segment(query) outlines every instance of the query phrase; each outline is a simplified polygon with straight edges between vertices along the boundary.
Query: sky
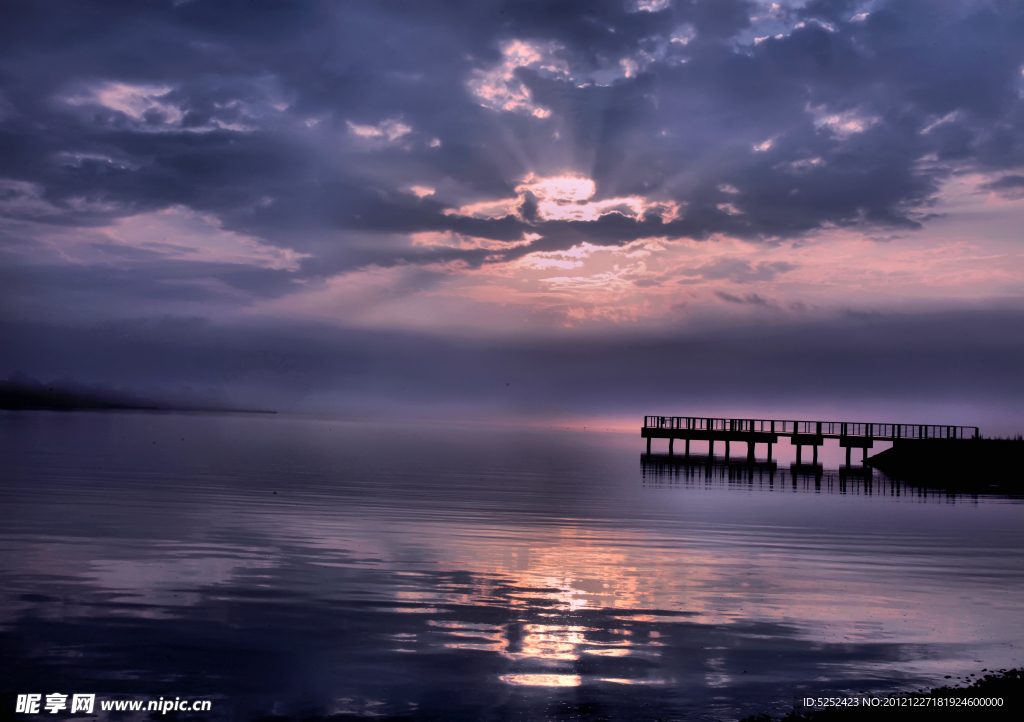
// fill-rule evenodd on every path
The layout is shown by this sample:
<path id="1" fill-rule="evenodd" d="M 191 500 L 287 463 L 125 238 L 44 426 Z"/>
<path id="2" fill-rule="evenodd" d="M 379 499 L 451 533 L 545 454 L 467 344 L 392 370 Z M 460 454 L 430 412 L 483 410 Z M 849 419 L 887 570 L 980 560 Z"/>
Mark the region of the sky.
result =
<path id="1" fill-rule="evenodd" d="M 994 434 L 1024 431 L 1024 4 L 1010 0 L 835 0 L 395 1 L 211 0 L 63 2 L 7 0 L 0 12 L 0 372 L 143 389 L 202 388 L 247 403 L 326 413 L 408 410 L 459 415 L 482 409 L 528 416 L 817 415 L 827 419 L 978 424 Z"/>

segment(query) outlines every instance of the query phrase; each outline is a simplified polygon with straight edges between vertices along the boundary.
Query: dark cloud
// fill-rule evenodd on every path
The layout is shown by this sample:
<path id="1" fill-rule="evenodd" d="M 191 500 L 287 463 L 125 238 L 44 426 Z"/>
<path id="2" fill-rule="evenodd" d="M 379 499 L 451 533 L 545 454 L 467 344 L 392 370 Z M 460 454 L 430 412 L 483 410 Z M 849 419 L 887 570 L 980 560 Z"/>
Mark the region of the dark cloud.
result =
<path id="1" fill-rule="evenodd" d="M 995 181 L 981 185 L 981 188 L 985 190 L 991 190 L 1008 197 L 1013 198 L 1021 197 L 1024 193 L 1024 176 L 1011 174 L 1002 177 Z"/>
<path id="2" fill-rule="evenodd" d="M 695 276 L 707 280 L 716 280 L 727 279 L 735 283 L 746 283 L 756 281 L 769 281 L 773 279 L 779 274 L 794 270 L 797 266 L 787 262 L 763 262 L 753 265 L 748 261 L 741 259 L 723 257 L 709 262 L 687 273 L 681 274 L 687 276 Z"/>
<path id="3" fill-rule="evenodd" d="M 754 239 L 793 236 L 829 225 L 919 226 L 940 181 L 959 163 L 983 170 L 1024 165 L 1020 68 L 1024 63 L 1024 11 L 1019 4 L 897 0 L 876 5 L 864 18 L 855 2 L 817 2 L 770 17 L 768 5 L 718 0 L 677 1 L 659 12 L 639 12 L 628 2 L 327 3 L 323 2 L 49 3 L 7 2 L 0 34 L 0 159 L 6 179 L 29 184 L 54 210 L 39 221 L 75 226 L 107 223 L 117 217 L 179 205 L 217 214 L 227 227 L 314 254 L 302 273 L 319 276 L 362 264 L 424 263 L 456 257 L 483 264 L 485 255 L 472 251 L 429 253 L 391 245 L 376 253 L 326 251 L 322 238 L 344 247 L 354 232 L 387 234 L 445 230 L 501 241 L 540 234 L 534 245 L 488 255 L 491 261 L 588 242 L 616 246 L 648 235 L 701 238 L 720 232 Z M 525 204 L 522 215 L 488 220 L 445 216 L 446 209 L 476 200 L 511 197 L 522 176 L 567 170 L 594 177 L 598 199 L 633 194 L 686 203 L 685 216 L 674 222 L 610 215 L 593 222 L 543 221 Z M 523 66 L 513 73 L 551 117 L 483 108 L 466 82 L 501 63 L 502 44 L 516 38 L 548 48 L 565 72 Z M 348 124 L 379 129 L 387 121 L 409 129 L 395 137 L 359 138 Z M 145 96 L 102 102 L 99 94 L 118 83 Z M 406 189 L 415 182 L 440 189 L 434 199 L 416 199 Z M 739 191 L 723 198 L 722 183 Z"/>
<path id="4" fill-rule="evenodd" d="M 1016 175 L 1007 175 L 995 181 L 982 185 L 983 188 L 996 190 L 1007 189 L 1015 189 L 1024 187 L 1024 176 Z"/>
<path id="5" fill-rule="evenodd" d="M 1013 1 L 895 0 L 870 4 L 821 0 L 793 10 L 737 0 L 678 0 L 653 13 L 626 2 L 282 2 L 62 2 L 10 0 L 0 11 L 0 298 L 4 322 L 2 373 L 20 369 L 41 378 L 78 374 L 83 382 L 223 384 L 238 390 L 266 384 L 290 401 L 328 392 L 387 399 L 498 400 L 507 381 L 521 404 L 581 406 L 600 396 L 621 407 L 664 400 L 665 379 L 701 379 L 672 386 L 674 400 L 700 400 L 738 386 L 766 398 L 797 386 L 806 394 L 1019 394 L 1020 348 L 1002 344 L 1022 322 L 1016 314 L 844 321 L 761 338 L 753 331 L 655 339 L 469 346 L 456 340 L 257 324 L 230 327 L 172 320 L 316 288 L 328 278 L 366 266 L 408 266 L 397 291 L 440 283 L 440 274 L 415 268 L 445 261 L 476 267 L 581 244 L 620 246 L 642 237 L 706 239 L 721 234 L 771 243 L 827 228 L 860 228 L 878 239 L 928 223 L 941 182 L 967 170 L 1000 176 L 982 189 L 1015 195 L 1024 165 L 1024 6 Z M 593 202 L 638 195 L 653 203 L 678 203 L 682 214 L 633 213 L 625 204 L 595 220 L 556 219 L 542 213 L 542 198 L 515 190 L 529 174 L 578 173 L 596 181 Z M 211 236 L 236 234 L 265 260 L 248 264 L 193 254 L 172 227 L 133 243 L 95 236 L 134 216 L 161 212 L 205 219 Z M 691 278 L 741 283 L 770 281 L 794 266 L 721 259 L 694 270 Z M 408 235 L 429 232 L 488 239 L 488 249 L 413 245 Z M 732 290 L 718 295 L 725 305 L 801 310 L 763 295 Z M 490 218 L 459 215 L 454 209 L 503 198 L 509 209 Z M 295 249 L 295 262 L 273 264 L 268 250 Z M 73 235 L 83 258 L 63 257 Z M 161 319 L 124 325 L 114 320 L 133 316 Z M 517 63 L 508 43 L 522 41 Z M 668 283 L 663 274 L 637 284 Z"/>
<path id="6" fill-rule="evenodd" d="M 771 300 L 754 293 L 746 294 L 742 297 L 722 291 L 718 291 L 714 294 L 724 301 L 728 303 L 743 305 L 750 305 L 768 309 L 778 309 L 778 304 Z"/>

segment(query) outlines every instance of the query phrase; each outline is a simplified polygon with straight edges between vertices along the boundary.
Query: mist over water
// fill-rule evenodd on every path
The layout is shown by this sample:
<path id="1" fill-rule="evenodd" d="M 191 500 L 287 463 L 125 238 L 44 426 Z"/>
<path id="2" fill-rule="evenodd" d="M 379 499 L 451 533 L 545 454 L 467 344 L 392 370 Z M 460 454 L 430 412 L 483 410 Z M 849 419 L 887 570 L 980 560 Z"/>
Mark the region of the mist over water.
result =
<path id="1" fill-rule="evenodd" d="M 461 720 L 534 719 L 733 719 L 760 712 L 781 713 L 806 694 L 919 689 L 985 669 L 1020 666 L 1024 632 L 1024 508 L 1018 499 L 924 494 L 884 480 L 815 484 L 785 473 L 748 479 L 667 473 L 641 467 L 639 434 L 449 425 L 360 424 L 284 417 L 35 412 L 0 414 L 0 496 L 7 520 L 0 533 L 0 652 L 6 669 L 4 699 L 24 692 L 95 692 L 99 698 L 212 698 L 212 720 L 307 715 Z"/>

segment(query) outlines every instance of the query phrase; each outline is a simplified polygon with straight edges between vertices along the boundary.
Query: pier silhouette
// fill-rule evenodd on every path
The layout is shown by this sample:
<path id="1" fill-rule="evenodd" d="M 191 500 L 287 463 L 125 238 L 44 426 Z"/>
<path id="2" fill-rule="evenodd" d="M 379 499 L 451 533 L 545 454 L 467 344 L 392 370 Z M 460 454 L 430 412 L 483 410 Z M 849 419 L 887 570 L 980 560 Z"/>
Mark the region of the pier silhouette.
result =
<path id="1" fill-rule="evenodd" d="M 647 439 L 646 459 L 669 463 L 687 463 L 698 460 L 690 456 L 690 442 L 696 440 L 709 442 L 707 462 L 715 462 L 714 448 L 716 440 L 724 442 L 724 464 L 736 463 L 754 466 L 775 466 L 772 457 L 772 446 L 785 436 L 796 449 L 796 461 L 793 468 L 813 472 L 821 468 L 818 463 L 818 451 L 827 439 L 838 439 L 840 447 L 846 448 L 846 472 L 867 468 L 867 452 L 877 442 L 891 442 L 895 445 L 905 441 L 944 440 L 953 441 L 979 438 L 979 427 L 968 426 L 756 419 L 738 419 L 686 416 L 645 416 L 641 437 Z M 668 439 L 668 454 L 652 454 L 652 439 Z M 730 447 L 734 441 L 746 444 L 746 455 L 733 461 Z M 767 448 L 766 461 L 757 461 L 755 445 L 764 443 Z M 851 466 L 851 450 L 861 449 L 861 467 Z M 812 455 L 810 464 L 804 464 L 802 453 L 804 446 L 811 447 Z M 675 454 L 675 443 L 678 439 L 686 444 L 682 455 Z"/>

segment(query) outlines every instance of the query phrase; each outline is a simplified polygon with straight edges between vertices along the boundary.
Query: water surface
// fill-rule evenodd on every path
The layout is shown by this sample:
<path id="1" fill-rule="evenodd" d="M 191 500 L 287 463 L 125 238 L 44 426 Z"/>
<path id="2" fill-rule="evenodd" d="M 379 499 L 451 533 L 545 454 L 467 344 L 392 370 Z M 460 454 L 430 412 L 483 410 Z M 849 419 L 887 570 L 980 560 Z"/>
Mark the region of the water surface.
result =
<path id="1" fill-rule="evenodd" d="M 752 478 L 667 474 L 641 468 L 639 434 L 443 425 L 360 424 L 272 417 L 37 412 L 0 414 L 0 498 L 5 520 L 0 536 L 0 650 L 6 670 L 4 705 L 15 692 L 94 691 L 101 697 L 205 697 L 215 702 L 203 719 L 252 719 L 274 715 L 467 720 L 546 719 L 735 719 L 752 713 L 784 711 L 804 694 L 913 690 L 986 669 L 1019 666 L 1024 634 L 1024 506 L 1012 499 L 925 494 L 886 482 L 793 479 L 785 472 Z"/>

